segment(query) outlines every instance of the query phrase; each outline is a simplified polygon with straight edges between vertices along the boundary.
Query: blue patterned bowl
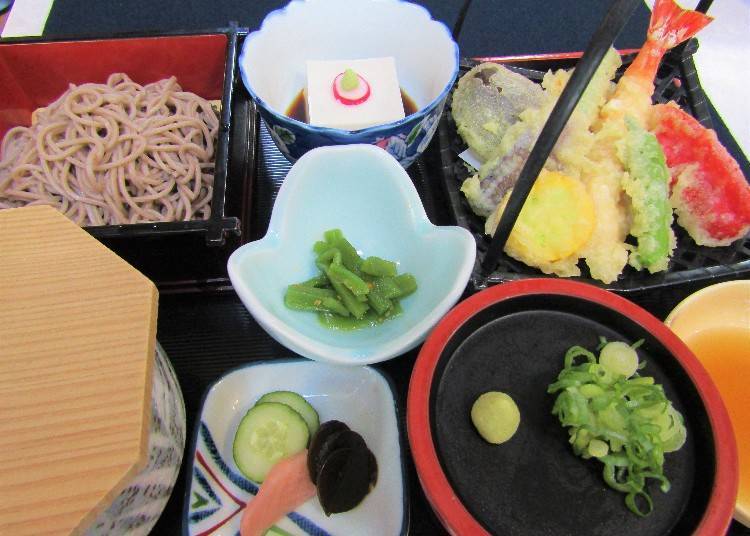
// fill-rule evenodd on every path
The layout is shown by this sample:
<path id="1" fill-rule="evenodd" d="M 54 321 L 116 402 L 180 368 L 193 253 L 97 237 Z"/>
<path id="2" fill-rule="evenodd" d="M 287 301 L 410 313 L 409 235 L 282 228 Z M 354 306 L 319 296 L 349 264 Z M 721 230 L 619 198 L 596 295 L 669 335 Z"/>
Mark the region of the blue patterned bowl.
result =
<path id="1" fill-rule="evenodd" d="M 425 150 L 437 128 L 439 118 L 458 71 L 458 48 L 446 26 L 432 19 L 428 11 L 421 6 L 396 0 L 295 0 L 282 9 L 270 13 L 264 20 L 259 30 L 250 34 L 245 40 L 239 61 L 240 71 L 245 85 L 254 100 L 279 150 L 292 162 L 310 150 L 319 146 L 350 144 L 374 144 L 386 149 L 405 169 Z M 311 126 L 283 114 L 305 85 L 305 61 L 310 60 L 352 59 L 391 56 L 395 58 L 400 85 L 416 104 L 419 111 L 401 120 L 354 131 Z"/>
<path id="2" fill-rule="evenodd" d="M 86 536 L 102 536 L 116 534 L 126 534 L 130 536 L 147 536 L 158 520 L 171 494 L 180 469 L 185 444 L 186 418 L 183 395 L 174 370 L 166 354 L 157 341 L 156 345 L 151 394 L 151 416 L 148 440 L 148 460 L 145 467 L 130 481 L 105 511 L 101 512 L 85 533 Z"/>

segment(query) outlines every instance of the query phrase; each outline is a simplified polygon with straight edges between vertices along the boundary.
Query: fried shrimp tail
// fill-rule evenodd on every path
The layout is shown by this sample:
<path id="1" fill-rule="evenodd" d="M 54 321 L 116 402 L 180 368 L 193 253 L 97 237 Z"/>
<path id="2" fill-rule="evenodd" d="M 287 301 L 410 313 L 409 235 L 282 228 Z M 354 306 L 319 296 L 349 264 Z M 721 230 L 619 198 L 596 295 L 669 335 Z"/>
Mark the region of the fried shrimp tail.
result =
<path id="1" fill-rule="evenodd" d="M 666 52 L 690 38 L 712 21 L 711 17 L 696 11 L 682 8 L 673 0 L 655 0 L 645 43 L 618 83 L 615 93 L 603 110 L 603 117 L 620 117 L 625 113 L 634 115 L 641 121 L 641 125 L 645 127 L 651 103 L 651 96 L 654 90 L 654 79 L 661 61 Z"/>
<path id="2" fill-rule="evenodd" d="M 591 239 L 584 249 L 584 257 L 593 277 L 608 283 L 616 279 L 628 261 L 628 246 L 625 242 L 626 235 L 631 231 L 627 209 L 628 204 L 621 187 L 626 183 L 627 162 L 623 160 L 616 148 L 626 142 L 628 131 L 625 120 L 626 114 L 634 126 L 644 129 L 650 124 L 652 109 L 652 95 L 654 91 L 654 81 L 660 62 L 666 51 L 688 39 L 712 20 L 704 14 L 680 8 L 673 0 L 656 0 L 651 18 L 646 41 L 633 62 L 619 80 L 611 97 L 601 110 L 599 120 L 595 123 L 596 141 L 588 156 L 597 164 L 583 176 L 592 196 L 596 200 L 597 214 L 597 224 Z M 659 270 L 668 258 L 664 254 L 665 238 L 663 234 L 657 243 L 652 243 L 661 254 L 653 256 L 662 260 L 652 263 L 652 271 Z M 646 251 L 640 247 L 630 264 L 643 265 L 646 261 L 640 256 Z M 640 230 L 643 238 L 655 238 L 654 233 Z M 630 182 L 631 193 L 641 183 Z M 658 218 L 661 222 L 662 232 L 665 218 Z M 647 218 L 653 223 L 658 219 Z"/>
<path id="3" fill-rule="evenodd" d="M 655 0 L 645 43 L 640 52 L 627 70 L 624 75 L 651 83 L 656 75 L 659 65 L 664 54 L 669 50 L 692 37 L 713 20 L 710 16 L 693 10 L 681 8 L 674 0 Z"/>

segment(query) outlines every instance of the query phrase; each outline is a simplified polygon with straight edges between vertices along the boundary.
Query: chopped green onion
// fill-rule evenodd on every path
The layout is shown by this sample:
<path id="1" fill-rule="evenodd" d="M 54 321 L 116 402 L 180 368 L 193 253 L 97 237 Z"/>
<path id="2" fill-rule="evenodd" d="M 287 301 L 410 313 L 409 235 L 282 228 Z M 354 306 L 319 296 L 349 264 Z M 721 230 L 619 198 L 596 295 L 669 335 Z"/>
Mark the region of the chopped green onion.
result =
<path id="1" fill-rule="evenodd" d="M 600 353 L 599 362 L 613 373 L 622 375 L 629 379 L 637 370 L 638 364 L 638 357 L 636 351 L 630 346 L 623 342 L 617 341 L 607 343 L 602 349 Z"/>
<path id="2" fill-rule="evenodd" d="M 638 516 L 648 515 L 654 508 L 647 486 L 649 479 L 658 481 L 661 491 L 668 492 L 671 484 L 663 474 L 664 454 L 678 450 L 684 444 L 687 433 L 682 416 L 666 397 L 663 387 L 655 383 L 654 378 L 638 375 L 643 366 L 636 351 L 643 341 L 630 345 L 620 342 L 610 342 L 600 336 L 599 356 L 580 346 L 573 346 L 565 354 L 564 367 L 554 382 L 548 386 L 547 392 L 557 395 L 552 412 L 569 431 L 570 441 L 574 453 L 584 458 L 597 458 L 604 464 L 603 479 L 612 488 L 625 494 L 625 505 Z"/>
<path id="3" fill-rule="evenodd" d="M 589 363 L 595 363 L 596 359 L 595 355 L 591 352 L 580 346 L 573 346 L 566 352 L 565 359 L 565 367 L 568 368 L 572 366 L 575 358 L 581 356 L 586 357 Z"/>
<path id="4" fill-rule="evenodd" d="M 601 458 L 605 456 L 609 453 L 609 446 L 607 442 L 597 439 L 592 439 L 589 443 L 587 447 L 588 453 L 591 457 Z"/>

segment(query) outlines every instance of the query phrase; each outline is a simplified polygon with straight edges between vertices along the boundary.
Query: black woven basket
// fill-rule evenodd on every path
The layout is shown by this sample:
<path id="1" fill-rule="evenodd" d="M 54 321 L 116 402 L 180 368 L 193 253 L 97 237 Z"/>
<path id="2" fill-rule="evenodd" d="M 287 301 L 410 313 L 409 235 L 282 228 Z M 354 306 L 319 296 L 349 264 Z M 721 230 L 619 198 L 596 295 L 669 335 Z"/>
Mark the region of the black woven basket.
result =
<path id="1" fill-rule="evenodd" d="M 750 236 L 729 246 L 716 248 L 698 246 L 680 226 L 673 225 L 678 242 L 667 271 L 653 274 L 626 266 L 619 279 L 609 285 L 591 278 L 584 262 L 579 263 L 582 275 L 571 279 L 587 282 L 612 291 L 623 293 L 639 291 L 741 273 L 750 273 Z M 484 233 L 484 219 L 473 213 L 460 189 L 462 182 L 471 174 L 458 155 L 467 147 L 458 134 L 448 105 L 436 134 L 443 171 L 441 175 L 452 216 L 458 224 L 471 232 L 477 242 L 477 258 L 471 279 L 472 285 L 476 290 L 507 281 L 548 276 L 539 270 L 514 259 L 503 253 L 495 270 L 487 276 L 482 275 L 480 268 L 490 242 L 490 237 Z M 653 99 L 656 104 L 673 100 L 707 127 L 712 128 L 711 114 L 697 76 L 692 56 L 698 46 L 694 39 L 666 55 L 657 74 Z M 573 67 L 576 60 L 546 58 L 539 60 L 516 61 L 509 63 L 503 62 L 505 66 L 539 83 L 547 70 Z M 461 65 L 461 75 L 478 63 L 472 60 L 464 60 Z M 623 64 L 617 76 L 632 62 L 634 54 L 623 56 Z"/>

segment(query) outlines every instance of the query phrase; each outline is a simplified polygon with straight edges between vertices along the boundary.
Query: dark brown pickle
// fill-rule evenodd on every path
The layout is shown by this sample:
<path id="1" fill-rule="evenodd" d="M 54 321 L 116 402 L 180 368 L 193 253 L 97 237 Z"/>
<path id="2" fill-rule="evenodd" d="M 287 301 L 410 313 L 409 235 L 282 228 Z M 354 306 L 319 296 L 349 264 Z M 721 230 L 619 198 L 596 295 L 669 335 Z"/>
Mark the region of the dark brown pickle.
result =
<path id="1" fill-rule="evenodd" d="M 357 506 L 370 491 L 370 479 L 371 473 L 369 459 L 369 449 L 365 448 L 344 448 L 333 451 L 326 458 L 318 474 L 317 492 L 320 503 L 326 515 L 329 516 L 334 513 L 346 512 Z"/>
<path id="2" fill-rule="evenodd" d="M 370 490 L 375 487 L 378 477 L 378 469 L 377 460 L 372 452 L 368 447 L 368 454 L 369 454 L 368 458 L 370 474 Z"/>
<path id="3" fill-rule="evenodd" d="M 335 420 L 323 422 L 312 438 L 308 450 L 308 457 L 307 462 L 309 475 L 313 483 L 317 483 L 317 475 L 323 460 L 321 449 L 327 445 L 334 436 L 344 431 L 348 431 L 349 427 L 345 423 Z"/>
<path id="4" fill-rule="evenodd" d="M 376 484 L 378 476 L 378 467 L 376 459 L 360 434 L 351 430 L 345 423 L 338 421 L 325 421 L 320 427 L 312 439 L 309 446 L 307 464 L 311 480 L 316 484 L 318 496 L 326 515 L 348 511 L 358 505 Z"/>
<path id="5" fill-rule="evenodd" d="M 330 453 L 343 448 L 366 450 L 367 448 L 363 438 L 356 432 L 349 430 L 344 430 L 337 433 L 329 434 L 325 440 L 321 442 L 315 455 L 312 470 L 316 471 L 316 476 L 313 482 L 317 484 L 317 479 L 321 468 Z M 308 460 L 311 458 L 308 453 Z"/>

